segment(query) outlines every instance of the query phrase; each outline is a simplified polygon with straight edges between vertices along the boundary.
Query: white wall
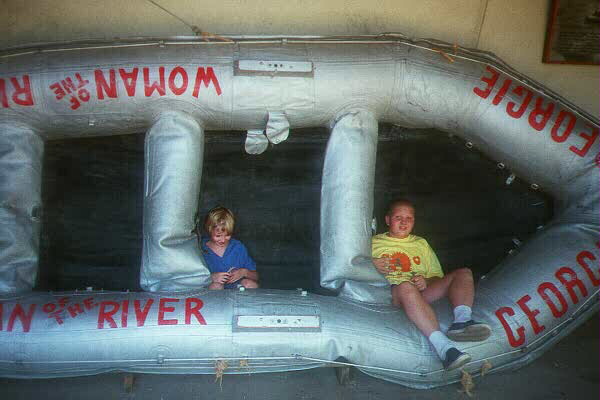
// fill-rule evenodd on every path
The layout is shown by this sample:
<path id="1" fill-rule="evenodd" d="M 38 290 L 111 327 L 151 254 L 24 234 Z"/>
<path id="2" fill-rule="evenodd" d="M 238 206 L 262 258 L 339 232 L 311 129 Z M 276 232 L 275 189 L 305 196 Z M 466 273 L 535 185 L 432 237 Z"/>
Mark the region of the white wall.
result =
<path id="1" fill-rule="evenodd" d="M 599 114 L 599 66 L 579 65 L 545 64 L 541 62 L 546 31 L 546 26 L 551 0 L 489 0 L 487 11 L 478 47 L 479 49 L 492 51 L 506 62 L 518 70 L 550 88 L 584 109 L 597 118 Z"/>
<path id="2" fill-rule="evenodd" d="M 585 109 L 597 118 L 599 114 L 599 66 L 546 65 L 541 62 L 547 18 L 551 0 L 356 0 L 224 0 L 220 1 L 192 0 L 152 0 L 177 16 L 171 15 L 147 0 L 0 0 L 0 47 L 36 42 L 92 38 L 106 38 L 136 36 L 155 36 L 194 35 L 190 27 L 194 25 L 205 31 L 221 34 L 355 35 L 388 32 L 401 32 L 409 36 L 433 38 L 493 52 L 521 72 L 542 83 Z"/>

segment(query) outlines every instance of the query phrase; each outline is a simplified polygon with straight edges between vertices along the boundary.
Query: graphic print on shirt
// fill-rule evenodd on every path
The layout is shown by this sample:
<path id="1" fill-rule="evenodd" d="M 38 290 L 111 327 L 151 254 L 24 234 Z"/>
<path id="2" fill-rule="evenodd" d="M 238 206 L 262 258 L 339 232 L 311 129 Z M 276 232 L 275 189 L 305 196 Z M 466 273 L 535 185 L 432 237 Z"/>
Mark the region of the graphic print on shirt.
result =
<path id="1" fill-rule="evenodd" d="M 383 257 L 390 257 L 390 266 L 393 271 L 398 271 L 399 267 L 401 272 L 410 272 L 412 266 L 410 257 L 406 254 L 402 252 L 397 252 L 390 255 L 388 254 L 383 254 Z"/>

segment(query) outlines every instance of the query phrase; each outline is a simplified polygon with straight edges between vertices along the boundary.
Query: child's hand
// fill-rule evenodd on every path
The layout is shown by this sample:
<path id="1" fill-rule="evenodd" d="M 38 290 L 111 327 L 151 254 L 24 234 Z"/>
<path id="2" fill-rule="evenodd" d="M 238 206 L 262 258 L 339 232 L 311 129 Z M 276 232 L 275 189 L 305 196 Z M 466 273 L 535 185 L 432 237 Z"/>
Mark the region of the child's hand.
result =
<path id="1" fill-rule="evenodd" d="M 244 268 L 234 268 L 236 269 L 232 269 L 229 275 L 230 275 L 227 281 L 227 283 L 233 283 L 245 277 L 246 277 L 248 269 Z"/>
<path id="2" fill-rule="evenodd" d="M 224 284 L 228 282 L 231 274 L 228 272 L 217 272 L 215 273 L 211 273 L 211 278 L 213 283 Z"/>
<path id="3" fill-rule="evenodd" d="M 385 257 L 377 258 L 372 258 L 372 261 L 375 267 L 380 274 L 384 275 L 388 275 L 391 271 L 391 258 L 389 257 L 383 256 Z"/>
<path id="4" fill-rule="evenodd" d="M 422 291 L 426 289 L 427 285 L 426 279 L 421 275 L 416 275 L 411 278 L 411 283 L 420 291 Z"/>

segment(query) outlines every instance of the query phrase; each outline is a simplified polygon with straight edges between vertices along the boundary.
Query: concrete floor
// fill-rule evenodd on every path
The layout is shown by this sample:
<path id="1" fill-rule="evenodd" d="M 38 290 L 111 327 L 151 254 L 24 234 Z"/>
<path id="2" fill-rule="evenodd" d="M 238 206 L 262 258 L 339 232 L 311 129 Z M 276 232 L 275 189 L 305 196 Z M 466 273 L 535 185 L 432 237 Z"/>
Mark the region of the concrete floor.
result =
<path id="1" fill-rule="evenodd" d="M 461 392 L 460 383 L 429 390 L 415 390 L 372 378 L 357 371 L 353 382 L 345 386 L 338 385 L 334 371 L 331 367 L 297 372 L 250 375 L 225 375 L 221 386 L 214 382 L 214 376 L 202 375 L 135 375 L 132 391 L 128 393 L 124 387 L 125 374 L 118 373 L 76 378 L 33 380 L 0 379 L 0 400 L 31 399 L 57 400 L 82 399 L 90 400 L 123 399 L 163 400 L 174 399 L 258 399 L 262 400 L 303 399 L 359 399 L 363 400 L 416 399 L 422 400 L 437 399 L 451 400 L 470 398 Z M 517 371 L 489 375 L 475 379 L 473 399 L 498 400 L 504 399 L 517 400 L 582 400 L 599 398 L 599 319 L 597 314 L 533 363 Z"/>

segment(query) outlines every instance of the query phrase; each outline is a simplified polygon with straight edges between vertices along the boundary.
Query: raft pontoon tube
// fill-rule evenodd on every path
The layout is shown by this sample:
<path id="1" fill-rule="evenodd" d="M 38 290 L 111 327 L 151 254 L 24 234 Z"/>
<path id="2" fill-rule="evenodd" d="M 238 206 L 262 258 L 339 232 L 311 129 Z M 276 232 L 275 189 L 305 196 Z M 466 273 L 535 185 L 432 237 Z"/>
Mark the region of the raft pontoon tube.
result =
<path id="1" fill-rule="evenodd" d="M 494 333 L 486 342 L 458 344 L 474 358 L 465 368 L 475 374 L 489 361 L 496 371 L 514 368 L 530 361 L 598 310 L 598 260 L 599 218 L 598 121 L 549 90 L 511 69 L 492 54 L 431 40 L 410 40 L 398 34 L 356 37 L 232 37 L 230 41 L 201 41 L 196 38 L 151 39 L 114 42 L 78 42 L 7 49 L 0 54 L 0 259 L 0 375 L 6 377 L 49 377 L 87 375 L 115 370 L 162 373 L 214 373 L 219 360 L 228 362 L 224 373 L 283 371 L 330 365 L 355 365 L 367 374 L 413 387 L 431 387 L 458 381 L 460 371 L 445 372 L 429 344 L 400 310 L 391 307 L 388 283 L 369 265 L 374 171 L 378 124 L 382 122 L 417 128 L 433 128 L 457 135 L 555 199 L 555 218 L 478 284 L 473 317 L 491 325 Z M 210 277 L 191 233 L 198 200 L 205 130 L 247 130 L 246 151 L 257 154 L 287 138 L 290 128 L 331 126 L 322 181 L 321 216 L 321 248 L 321 285 L 340 294 L 334 298 L 297 291 L 254 290 L 209 292 L 205 288 Z M 37 271 L 41 198 L 40 180 L 44 141 L 57 138 L 130 133 L 147 130 L 145 150 L 144 237 L 140 282 L 147 293 L 84 292 L 64 293 L 30 293 Z M 442 301 L 434 305 L 444 330 L 452 319 L 449 305 Z"/>

